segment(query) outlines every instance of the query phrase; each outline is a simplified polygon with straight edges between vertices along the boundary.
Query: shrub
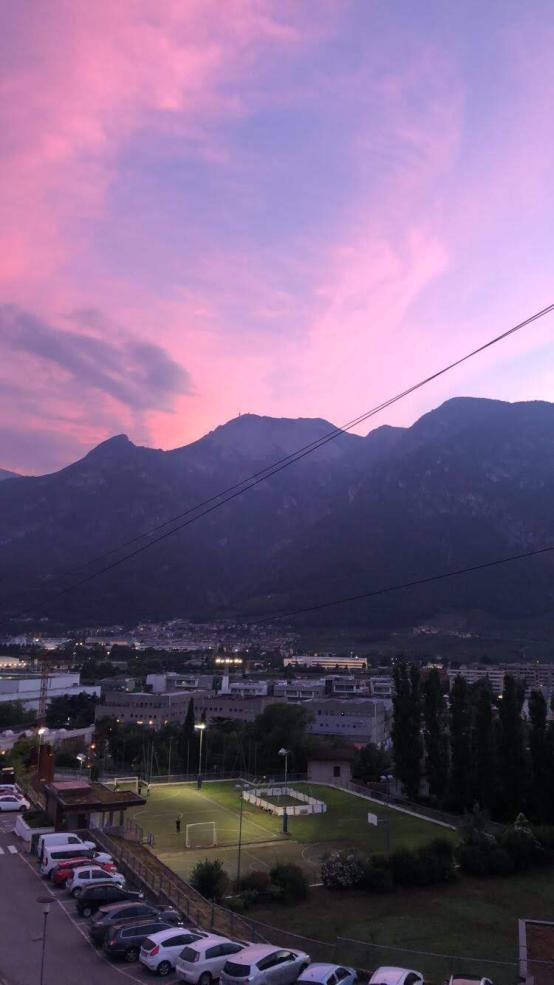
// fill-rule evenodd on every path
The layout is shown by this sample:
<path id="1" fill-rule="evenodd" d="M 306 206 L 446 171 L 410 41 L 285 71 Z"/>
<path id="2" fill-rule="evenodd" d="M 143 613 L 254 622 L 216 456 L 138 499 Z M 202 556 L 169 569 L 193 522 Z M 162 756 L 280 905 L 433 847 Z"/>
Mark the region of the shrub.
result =
<path id="1" fill-rule="evenodd" d="M 212 861 L 205 859 L 204 861 L 198 862 L 192 872 L 190 880 L 192 886 L 207 899 L 220 901 L 228 891 L 230 882 L 227 874 L 224 870 L 222 861 L 218 859 Z"/>
<path id="2" fill-rule="evenodd" d="M 290 902 L 303 900 L 307 897 L 309 890 L 309 883 L 302 869 L 297 865 L 290 863 L 276 864 L 270 871 L 270 879 L 274 886 L 281 890 L 285 901 Z"/>
<path id="3" fill-rule="evenodd" d="M 554 852 L 554 825 L 539 825 L 533 827 L 533 833 L 536 839 L 539 843 L 549 854 Z"/>
<path id="4" fill-rule="evenodd" d="M 430 880 L 429 873 L 429 867 L 426 859 L 417 852 L 406 849 L 397 851 L 391 855 L 391 867 L 394 881 L 397 885 L 408 886 L 420 886 L 428 884 Z"/>
<path id="5" fill-rule="evenodd" d="M 481 876 L 489 874 L 489 860 L 490 850 L 488 850 L 481 844 L 464 843 L 458 849 L 457 856 L 460 867 L 463 872 L 470 875 Z"/>
<path id="6" fill-rule="evenodd" d="M 239 886 L 240 892 L 249 891 L 254 891 L 259 894 L 264 894 L 269 890 L 271 883 L 270 877 L 268 873 L 262 870 L 254 870 L 241 878 Z"/>
<path id="7" fill-rule="evenodd" d="M 340 889 L 348 889 L 355 888 L 361 885 L 367 864 L 367 859 L 355 850 L 344 850 L 331 853 L 323 859 L 321 871 L 322 882 L 327 888 Z"/>
<path id="8" fill-rule="evenodd" d="M 534 835 L 530 828 L 528 829 L 514 825 L 503 833 L 498 841 L 500 845 L 512 860 L 514 869 L 521 871 L 531 867 L 542 859 L 545 850 Z"/>
<path id="9" fill-rule="evenodd" d="M 374 855 L 368 859 L 365 865 L 362 880 L 359 887 L 367 891 L 390 892 L 394 887 L 394 883 L 389 859 L 381 855 Z"/>

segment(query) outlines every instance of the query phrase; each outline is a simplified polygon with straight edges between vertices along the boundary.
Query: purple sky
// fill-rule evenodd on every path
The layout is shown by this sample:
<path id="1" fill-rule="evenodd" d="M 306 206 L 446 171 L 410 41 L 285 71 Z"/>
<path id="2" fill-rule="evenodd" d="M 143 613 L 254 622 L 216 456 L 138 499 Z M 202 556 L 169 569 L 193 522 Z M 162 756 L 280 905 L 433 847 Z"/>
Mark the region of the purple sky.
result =
<path id="1" fill-rule="evenodd" d="M 554 8 L 549 2 L 409 0 L 185 0 L 22 0 L 5 5 L 0 35 L 2 159 L 0 165 L 0 466 L 30 473 L 61 467 L 110 434 L 125 431 L 134 441 L 168 448 L 185 443 L 239 413 L 326 417 L 338 425 L 554 300 L 552 276 L 554 213 Z M 397 406 L 374 423 L 407 423 L 451 395 L 553 399 L 552 317 Z"/>

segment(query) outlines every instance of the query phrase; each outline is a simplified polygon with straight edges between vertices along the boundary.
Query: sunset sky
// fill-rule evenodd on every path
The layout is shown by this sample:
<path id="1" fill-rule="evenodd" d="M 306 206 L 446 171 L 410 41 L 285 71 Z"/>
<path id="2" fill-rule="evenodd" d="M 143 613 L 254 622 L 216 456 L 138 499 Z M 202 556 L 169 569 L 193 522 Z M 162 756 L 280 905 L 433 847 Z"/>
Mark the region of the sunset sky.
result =
<path id="1" fill-rule="evenodd" d="M 435 0 L 5 0 L 0 17 L 0 136 L 0 467 L 31 473 L 59 469 L 111 434 L 125 432 L 136 442 L 169 449 L 187 442 L 240 413 L 324 417 L 339 425 L 554 300 L 554 6 L 547 0 Z M 406 424 L 452 395 L 475 395 L 511 399 L 554 399 L 553 315 L 385 413 L 376 423 Z"/>

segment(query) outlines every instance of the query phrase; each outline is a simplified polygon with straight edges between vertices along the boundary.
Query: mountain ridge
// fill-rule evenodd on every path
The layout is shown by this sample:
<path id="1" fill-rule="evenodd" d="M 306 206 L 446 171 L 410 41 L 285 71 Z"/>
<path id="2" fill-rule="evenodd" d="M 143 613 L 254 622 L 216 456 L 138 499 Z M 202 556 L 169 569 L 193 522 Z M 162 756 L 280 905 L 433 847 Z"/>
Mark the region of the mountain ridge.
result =
<path id="1" fill-rule="evenodd" d="M 379 587 L 554 541 L 550 504 L 554 495 L 554 405 L 541 401 L 511 403 L 466 397 L 448 401 L 405 428 L 383 425 L 364 436 L 346 433 L 170 538 L 63 599 L 54 613 L 70 621 L 91 618 L 107 621 L 175 616 L 212 617 L 280 610 Z M 112 437 L 58 473 L 0 484 L 0 577 L 8 578 L 13 591 L 3 605 L 4 618 L 16 608 L 15 600 L 23 591 L 30 614 L 66 580 L 61 573 L 179 515 L 194 516 L 197 505 L 331 432 L 334 426 L 321 419 L 295 419 L 242 415 L 190 444 L 166 451 L 138 446 L 122 435 Z M 546 556 L 524 571 L 497 570 L 494 576 L 476 577 L 383 599 L 378 606 L 347 607 L 329 617 L 401 625 L 434 612 L 482 610 L 496 617 L 548 615 L 552 602 L 552 561 Z"/>

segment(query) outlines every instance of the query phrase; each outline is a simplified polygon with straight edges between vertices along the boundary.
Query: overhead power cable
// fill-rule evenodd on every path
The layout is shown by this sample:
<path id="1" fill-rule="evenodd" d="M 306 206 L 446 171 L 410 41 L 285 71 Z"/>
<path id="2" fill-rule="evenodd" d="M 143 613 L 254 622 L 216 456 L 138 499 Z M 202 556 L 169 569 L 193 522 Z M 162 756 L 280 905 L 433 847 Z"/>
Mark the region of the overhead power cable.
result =
<path id="1" fill-rule="evenodd" d="M 255 615 L 234 618 L 238 619 L 247 619 L 259 624 L 286 619 L 336 606 L 368 599 L 467 574 L 473 573 L 505 564 L 530 558 L 554 552 L 554 544 L 528 551 L 506 556 L 460 568 L 444 571 L 427 576 L 378 588 L 370 591 L 332 599 L 291 610 L 287 610 L 260 617 Z"/>
<path id="2" fill-rule="evenodd" d="M 62 588 L 49 600 L 49 604 L 135 557 L 205 516 L 210 514 L 284 469 L 308 456 L 321 447 L 459 366 L 550 313 L 554 310 L 554 303 L 536 312 L 536 313 L 407 388 L 348 422 L 341 427 L 335 427 L 325 434 L 261 470 L 232 485 L 119 546 L 96 556 L 86 563 L 87 567 L 147 537 L 151 538 L 147 542 L 69 585 Z M 58 578 L 82 569 L 84 565 L 59 574 Z M 181 520 L 168 530 L 163 529 Z"/>

